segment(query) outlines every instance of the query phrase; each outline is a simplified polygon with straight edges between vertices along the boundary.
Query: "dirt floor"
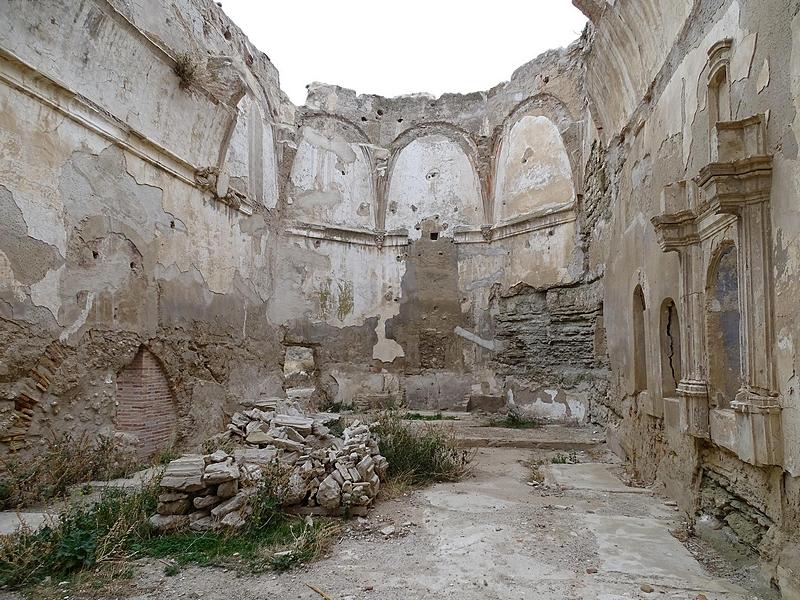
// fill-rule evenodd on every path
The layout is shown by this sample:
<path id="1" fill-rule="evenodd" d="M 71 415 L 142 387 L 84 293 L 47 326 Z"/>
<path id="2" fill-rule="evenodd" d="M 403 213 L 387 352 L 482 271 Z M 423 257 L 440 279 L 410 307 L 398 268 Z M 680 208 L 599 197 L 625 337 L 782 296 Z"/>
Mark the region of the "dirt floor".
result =
<path id="1" fill-rule="evenodd" d="M 505 448 L 478 449 L 473 473 L 462 482 L 432 486 L 380 503 L 367 519 L 353 519 L 346 524 L 342 537 L 326 558 L 308 566 L 282 574 L 241 574 L 229 569 L 189 567 L 174 576 L 166 576 L 162 561 L 141 561 L 130 584 L 114 592 L 137 599 L 187 598 L 253 600 L 319 599 L 326 596 L 335 600 L 484 599 L 592 599 L 661 598 L 737 600 L 763 597 L 725 578 L 708 573 L 684 544 L 669 532 L 681 528 L 680 516 L 672 506 L 646 489 L 625 487 L 619 477 L 623 469 L 600 448 L 571 455 L 555 451 Z M 530 463 L 540 463 L 543 482 L 533 486 Z M 558 461 L 578 459 L 582 464 L 553 464 Z M 394 527 L 394 534 L 380 533 L 388 527 Z M 70 598 L 70 590 L 65 589 L 60 598 Z"/>

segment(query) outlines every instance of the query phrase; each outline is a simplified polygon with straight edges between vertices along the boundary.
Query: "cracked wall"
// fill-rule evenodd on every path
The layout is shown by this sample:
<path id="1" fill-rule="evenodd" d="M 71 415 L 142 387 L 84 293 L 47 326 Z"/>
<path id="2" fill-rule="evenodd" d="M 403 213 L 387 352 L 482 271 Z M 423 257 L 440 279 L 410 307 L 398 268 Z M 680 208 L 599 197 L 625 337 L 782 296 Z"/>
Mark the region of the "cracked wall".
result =
<path id="1" fill-rule="evenodd" d="M 664 486 L 690 514 L 706 510 L 772 563 L 769 577 L 791 597 L 799 574 L 797 562 L 788 558 L 797 524 L 795 512 L 786 508 L 796 503 L 797 407 L 795 339 L 799 336 L 795 296 L 797 260 L 793 242 L 798 224 L 796 170 L 798 3 L 780 0 L 752 3 L 729 0 L 669 3 L 620 1 L 588 12 L 594 22 L 586 64 L 589 106 L 595 126 L 585 142 L 593 147 L 586 175 L 583 203 L 590 228 L 584 232 L 588 270 L 603 275 L 605 324 L 612 375 L 606 404 L 611 444 L 631 462 L 637 476 Z M 745 124 L 751 117 L 764 126 L 759 149 L 745 152 L 744 159 L 761 154 L 771 156 L 771 187 L 767 201 L 772 224 L 765 229 L 771 245 L 754 258 L 751 233 L 739 214 L 714 214 L 715 190 L 702 185 L 702 173 L 709 163 L 727 161 L 719 120 Z M 681 331 L 683 382 L 674 383 L 663 337 L 663 302 L 674 301 Z M 755 417 L 743 415 L 754 394 L 751 378 L 769 382 L 770 428 L 763 436 Z M 630 297 L 639 285 L 645 298 L 643 351 L 637 351 Z M 755 289 L 768 306 L 774 296 L 774 312 L 756 318 L 750 300 Z M 636 383 L 637 358 L 644 354 L 647 367 L 645 387 Z M 763 284 L 737 274 L 737 255 Z M 679 215 L 696 217 L 697 230 L 681 229 Z M 699 389 L 708 398 L 692 405 Z M 775 335 L 755 337 L 771 329 Z"/>

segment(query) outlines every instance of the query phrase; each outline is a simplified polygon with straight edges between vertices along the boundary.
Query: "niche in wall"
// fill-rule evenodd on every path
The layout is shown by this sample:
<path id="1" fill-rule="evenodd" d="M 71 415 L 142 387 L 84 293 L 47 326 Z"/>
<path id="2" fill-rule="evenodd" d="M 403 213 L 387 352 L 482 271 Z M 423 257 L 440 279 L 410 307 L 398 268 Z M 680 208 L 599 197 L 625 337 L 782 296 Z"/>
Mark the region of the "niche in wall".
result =
<path id="1" fill-rule="evenodd" d="M 137 453 L 140 457 L 147 458 L 170 447 L 174 441 L 177 425 L 177 413 L 174 399 L 166 377 L 158 360 L 153 354 L 141 347 L 134 360 L 118 373 L 116 384 L 117 412 L 115 425 L 118 432 L 131 434 L 138 439 Z"/>
<path id="2" fill-rule="evenodd" d="M 549 118 L 542 116 L 525 116 L 513 125 L 502 143 L 497 159 L 497 173 L 494 190 L 495 200 L 495 218 L 500 222 L 512 220 L 548 206 L 574 201 L 575 195 L 570 161 L 561 134 L 556 126 Z"/>
<path id="3" fill-rule="evenodd" d="M 720 408 L 729 408 L 741 385 L 740 352 L 740 326 L 739 287 L 737 267 L 737 254 L 735 246 L 729 244 L 720 251 L 711 265 L 708 278 L 706 314 L 707 338 L 708 384 L 711 405 Z"/>
<path id="4" fill-rule="evenodd" d="M 660 314 L 660 341 L 661 375 L 662 397 L 672 398 L 676 396 L 677 387 L 681 379 L 681 352 L 679 315 L 675 303 L 670 297 L 662 302 Z"/>
<path id="5" fill-rule="evenodd" d="M 632 348 L 633 352 L 634 384 L 634 393 L 639 393 L 648 390 L 647 377 L 647 358 L 645 334 L 645 314 L 646 306 L 643 292 L 641 286 L 637 285 L 634 290 L 632 302 L 633 334 L 633 343 Z"/>
<path id="6" fill-rule="evenodd" d="M 452 236 L 457 226 L 479 226 L 485 222 L 479 177 L 469 157 L 458 140 L 447 136 L 443 133 L 433 133 L 416 138 L 398 151 L 393 158 L 389 175 L 385 227 L 387 231 L 407 229 L 412 240 L 428 235 L 429 230 L 437 235 L 430 240 Z"/>

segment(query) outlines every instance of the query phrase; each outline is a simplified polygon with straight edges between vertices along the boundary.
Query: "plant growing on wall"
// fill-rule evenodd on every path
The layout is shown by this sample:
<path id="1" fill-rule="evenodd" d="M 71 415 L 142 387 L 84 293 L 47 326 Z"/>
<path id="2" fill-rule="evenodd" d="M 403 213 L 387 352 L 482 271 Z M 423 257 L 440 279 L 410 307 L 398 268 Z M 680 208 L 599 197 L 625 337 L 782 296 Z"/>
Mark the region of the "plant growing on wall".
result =
<path id="1" fill-rule="evenodd" d="M 197 62 L 191 54 L 187 52 L 183 52 L 176 55 L 175 60 L 174 72 L 180 80 L 180 87 L 184 89 L 188 88 L 196 81 L 198 65 Z"/>

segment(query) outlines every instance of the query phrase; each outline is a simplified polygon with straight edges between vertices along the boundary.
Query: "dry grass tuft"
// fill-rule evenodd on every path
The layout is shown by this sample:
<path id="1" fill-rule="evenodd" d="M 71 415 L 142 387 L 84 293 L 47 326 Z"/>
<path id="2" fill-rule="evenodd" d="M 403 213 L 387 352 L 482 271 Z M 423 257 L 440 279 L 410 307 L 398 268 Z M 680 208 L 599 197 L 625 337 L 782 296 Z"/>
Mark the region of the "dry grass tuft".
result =
<path id="1" fill-rule="evenodd" d="M 118 447 L 112 438 L 104 437 L 93 439 L 86 435 L 74 438 L 68 433 L 58 435 L 53 433 L 44 443 L 43 449 L 33 457 L 22 459 L 12 456 L 0 457 L 0 508 L 7 509 L 19 508 L 65 497 L 72 485 L 96 480 L 103 480 L 129 476 L 139 468 L 140 464 L 135 455 Z"/>
<path id="2" fill-rule="evenodd" d="M 382 414 L 373 430 L 377 436 L 381 454 L 389 461 L 389 483 L 396 482 L 400 485 L 423 485 L 435 482 L 458 480 L 469 472 L 476 451 L 459 448 L 454 429 L 450 427 L 429 424 L 410 426 L 396 412 L 387 412 Z"/>
<path id="3" fill-rule="evenodd" d="M 182 88 L 188 88 L 196 81 L 197 77 L 198 66 L 197 62 L 191 54 L 187 52 L 183 52 L 176 55 L 175 60 L 174 72 L 180 80 L 180 84 Z"/>

